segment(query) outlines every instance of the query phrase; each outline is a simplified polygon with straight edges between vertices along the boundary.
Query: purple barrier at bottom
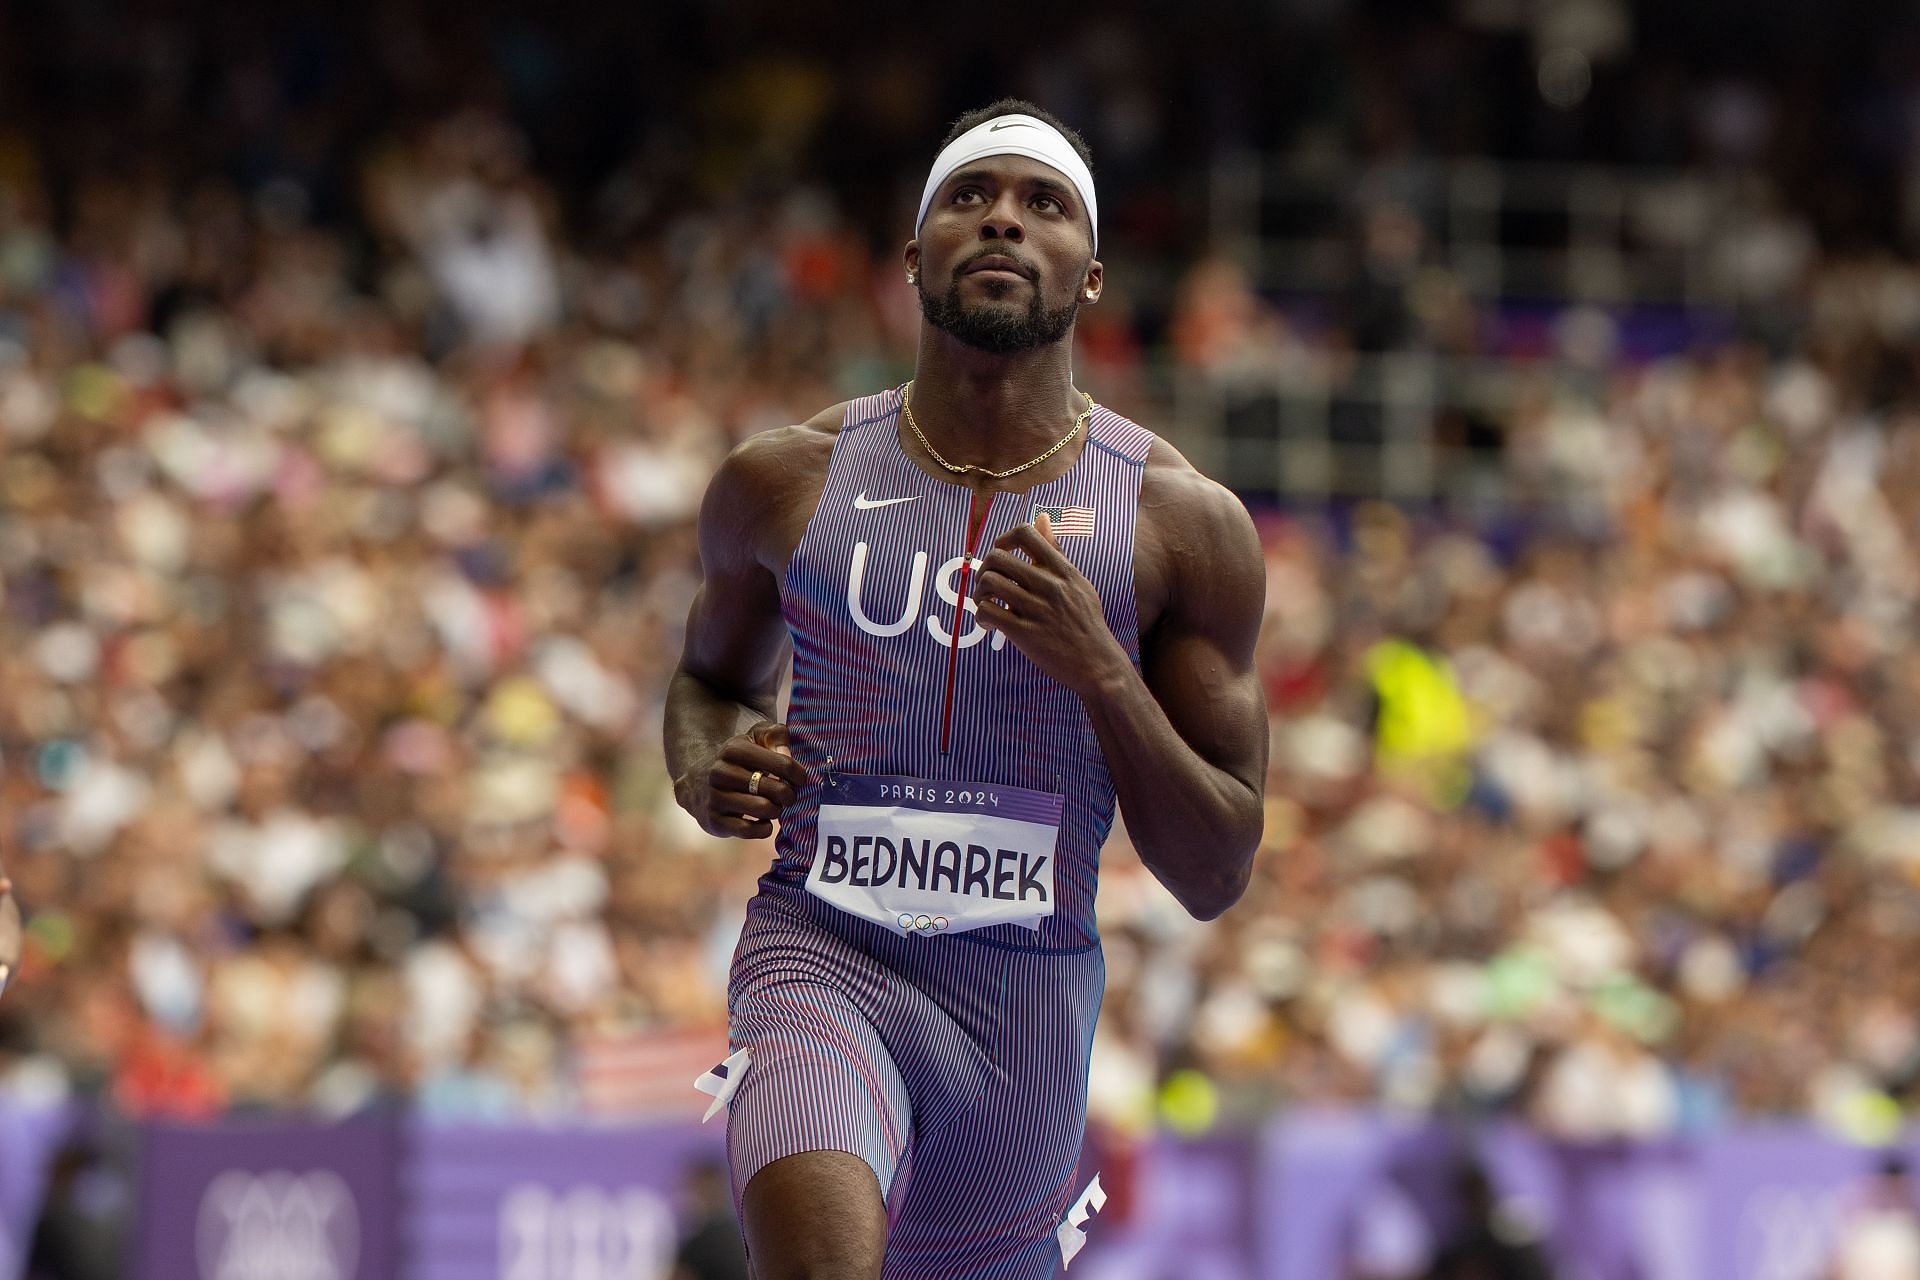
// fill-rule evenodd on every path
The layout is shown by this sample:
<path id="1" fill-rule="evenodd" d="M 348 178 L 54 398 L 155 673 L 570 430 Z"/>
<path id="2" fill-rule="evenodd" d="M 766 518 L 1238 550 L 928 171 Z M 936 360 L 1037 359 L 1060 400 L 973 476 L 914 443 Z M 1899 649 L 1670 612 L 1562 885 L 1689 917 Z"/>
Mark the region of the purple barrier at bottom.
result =
<path id="1" fill-rule="evenodd" d="M 1093 1155 L 1080 1178 L 1099 1168 L 1116 1202 L 1092 1220 L 1072 1280 L 1328 1280 L 1369 1262 L 1377 1274 L 1415 1274 L 1462 1218 L 1458 1176 L 1469 1155 L 1486 1170 L 1505 1210 L 1532 1224 L 1561 1276 L 1587 1280 L 1818 1280 L 1876 1155 L 1801 1128 L 1752 1129 L 1685 1144 L 1565 1144 L 1505 1123 L 1470 1132 L 1362 1113 L 1293 1115 L 1258 1134 L 1151 1140 L 1134 1158 Z M 141 1195 L 137 1280 L 665 1280 L 702 1171 L 724 1159 L 724 1131 L 715 1126 L 474 1128 L 359 1121 L 335 1126 L 156 1127 L 147 1131 Z M 0 1207 L 13 1231 L 28 1213 L 19 1119 L 0 1109 Z"/>
<path id="2" fill-rule="evenodd" d="M 1087 1227 L 1088 1245 L 1069 1270 L 1073 1280 L 1256 1280 L 1263 1275 L 1253 1252 L 1252 1214 L 1255 1200 L 1257 1144 L 1253 1135 L 1227 1134 L 1190 1140 L 1159 1136 L 1140 1149 L 1125 1174 L 1111 1165 L 1123 1157 L 1102 1157 L 1092 1152 L 1082 1162 L 1082 1184 L 1099 1172 L 1111 1192 L 1125 1176 L 1130 1210 L 1123 1217 L 1118 1207 L 1095 1217 Z"/>
<path id="3" fill-rule="evenodd" d="M 293 1122 L 229 1123 L 213 1126 L 150 1125 L 141 1146 L 141 1194 L 131 1274 L 139 1280 L 398 1280 L 398 1230 L 404 1207 L 398 1194 L 402 1153 L 398 1124 L 388 1119 L 362 1119 L 326 1126 Z"/>
<path id="4" fill-rule="evenodd" d="M 1316 1280 L 1350 1273 L 1364 1259 L 1377 1271 L 1419 1270 L 1462 1222 L 1457 1180 L 1470 1160 L 1485 1169 L 1504 1212 L 1530 1225 L 1546 1253 L 1583 1280 L 1698 1280 L 1699 1185 L 1695 1153 L 1679 1145 L 1556 1144 L 1515 1125 L 1495 1125 L 1471 1135 L 1437 1123 L 1345 1112 L 1296 1116 L 1269 1128 L 1265 1147 L 1258 1216 L 1263 1273 L 1279 1280 Z"/>
<path id="5" fill-rule="evenodd" d="M 73 1126 L 73 1110 L 65 1105 L 45 1106 L 16 1103 L 0 1096 L 0 1280 L 11 1280 L 22 1270 L 43 1195 L 48 1163 Z"/>
<path id="6" fill-rule="evenodd" d="M 1829 1273 L 1839 1226 L 1862 1193 L 1882 1153 L 1812 1136 L 1796 1125 L 1729 1133 L 1702 1149 L 1701 1182 L 1706 1190 L 1702 1235 L 1706 1244 L 1702 1274 L 1739 1280 L 1823 1280 Z M 1920 1162 L 1911 1146 L 1901 1150 L 1917 1168 Z"/>
<path id="7" fill-rule="evenodd" d="M 569 1280 L 583 1276 L 623 1280 L 654 1280 L 667 1276 L 688 1213 L 688 1180 L 702 1164 L 719 1165 L 725 1158 L 724 1126 L 718 1121 L 709 1126 L 501 1128 L 423 1126 L 413 1131 L 405 1188 L 411 1212 L 403 1230 L 409 1262 L 405 1280 Z"/>
<path id="8" fill-rule="evenodd" d="M 404 1197 L 412 1209 L 404 1229 L 407 1280 L 567 1280 L 584 1275 L 625 1280 L 662 1280 L 669 1272 L 675 1246 L 689 1225 L 689 1182 L 697 1169 L 724 1161 L 724 1129 L 715 1125 L 644 1128 L 566 1127 L 535 1129 L 421 1127 L 413 1133 Z M 1071 1275 L 1092 1280 L 1256 1280 L 1249 1222 L 1253 1188 L 1255 1143 L 1249 1136 L 1226 1135 L 1197 1141 L 1157 1140 L 1141 1151 L 1134 1166 L 1133 1213 L 1096 1215 Z M 1083 1164 L 1082 1183 L 1098 1171 L 1097 1155 Z"/>

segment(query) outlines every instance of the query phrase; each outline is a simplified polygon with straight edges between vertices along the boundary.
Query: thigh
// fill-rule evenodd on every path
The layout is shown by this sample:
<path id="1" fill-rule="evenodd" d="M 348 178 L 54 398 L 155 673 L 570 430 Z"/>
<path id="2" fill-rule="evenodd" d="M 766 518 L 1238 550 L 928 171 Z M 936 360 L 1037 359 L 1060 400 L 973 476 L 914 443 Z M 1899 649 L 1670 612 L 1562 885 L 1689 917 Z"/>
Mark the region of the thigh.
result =
<path id="1" fill-rule="evenodd" d="M 1104 971 L 1098 952 L 1076 956 L 1015 959 L 1004 970 L 1010 1016 L 990 1045 L 999 1069 L 991 1086 L 941 1130 L 916 1135 L 911 1174 L 895 1216 L 884 1275 L 889 1280 L 1038 1280 L 1056 1275 L 1061 1262 L 1058 1229 L 1070 1204 L 1095 1171 L 1078 1167 L 1085 1126 L 1087 1068 Z"/>
<path id="2" fill-rule="evenodd" d="M 728 1148 L 736 1199 L 745 1223 L 758 1208 L 770 1240 L 784 1240 L 787 1224 L 806 1235 L 854 1230 L 878 1204 L 878 1242 L 885 1242 L 885 1193 L 893 1185 L 911 1129 L 912 1113 L 904 1080 L 871 1023 L 842 992 L 813 982 L 791 981 L 735 998 L 730 1014 L 730 1039 L 752 1055 L 728 1108 Z"/>
<path id="3" fill-rule="evenodd" d="M 831 1277 L 835 1280 L 880 1280 L 887 1233 L 886 1209 L 875 1176 L 866 1161 L 845 1151 L 815 1150 L 783 1157 L 763 1167 L 748 1180 L 741 1206 L 742 1223 L 755 1280 L 784 1280 L 788 1277 Z"/>
<path id="4" fill-rule="evenodd" d="M 912 1176 L 904 1187 L 888 1243 L 886 1280 L 1041 1280 L 1055 1275 L 1061 1262 L 1057 1231 L 1081 1183 L 1095 1171 L 1078 1169 L 1084 1126 L 1084 1100 L 1050 1112 L 1025 1110 L 1026 1099 L 995 1098 L 938 1135 L 916 1144 L 911 1156 Z"/>

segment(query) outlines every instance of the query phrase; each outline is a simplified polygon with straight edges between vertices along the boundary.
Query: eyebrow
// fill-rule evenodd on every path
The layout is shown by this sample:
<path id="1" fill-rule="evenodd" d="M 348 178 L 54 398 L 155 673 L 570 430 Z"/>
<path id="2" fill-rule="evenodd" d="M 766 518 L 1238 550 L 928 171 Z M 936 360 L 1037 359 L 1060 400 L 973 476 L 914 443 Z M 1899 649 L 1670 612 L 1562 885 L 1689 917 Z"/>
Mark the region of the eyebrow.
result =
<path id="1" fill-rule="evenodd" d="M 1077 194 L 1070 185 L 1044 176 L 1036 176 L 1017 180 L 1059 198 L 1066 205 L 1073 208 Z M 999 176 L 991 171 L 981 168 L 971 168 L 954 173 L 946 184 L 949 189 L 956 183 L 995 181 Z"/>

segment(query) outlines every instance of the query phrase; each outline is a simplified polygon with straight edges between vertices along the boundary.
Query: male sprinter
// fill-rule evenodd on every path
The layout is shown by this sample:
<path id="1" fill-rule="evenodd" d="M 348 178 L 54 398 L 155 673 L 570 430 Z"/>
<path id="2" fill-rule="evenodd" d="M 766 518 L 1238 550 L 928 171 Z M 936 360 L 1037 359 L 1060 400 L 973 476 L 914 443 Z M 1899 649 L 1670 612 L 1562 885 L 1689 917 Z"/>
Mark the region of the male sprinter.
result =
<path id="1" fill-rule="evenodd" d="M 1196 918 L 1214 919 L 1242 895 L 1261 828 L 1268 722 L 1251 660 L 1264 597 L 1264 566 L 1246 510 L 1145 429 L 1096 404 L 1071 381 L 1073 319 L 1101 293 L 1095 193 L 1084 143 L 1043 110 L 1006 100 L 960 119 L 934 162 L 903 263 L 925 312 L 913 381 L 744 442 L 714 476 L 699 517 L 703 573 L 666 712 L 666 747 L 679 801 L 716 835 L 779 838 L 733 960 L 727 1080 L 702 1079 L 729 1106 L 728 1147 L 755 1280 L 1037 1280 L 1060 1267 L 1084 1125 L 1089 1049 L 1105 979 L 1094 916 L 1097 858 L 1118 800 L 1142 859 Z M 794 672 L 787 723 L 777 723 L 776 699 L 790 638 Z"/>

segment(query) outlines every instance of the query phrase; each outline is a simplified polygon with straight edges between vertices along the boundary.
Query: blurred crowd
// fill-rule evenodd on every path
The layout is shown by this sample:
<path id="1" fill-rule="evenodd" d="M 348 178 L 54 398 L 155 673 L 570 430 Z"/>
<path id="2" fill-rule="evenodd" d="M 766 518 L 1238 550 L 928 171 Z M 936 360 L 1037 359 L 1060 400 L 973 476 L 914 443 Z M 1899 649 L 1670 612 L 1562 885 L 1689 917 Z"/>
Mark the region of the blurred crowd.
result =
<path id="1" fill-rule="evenodd" d="M 1224 78 L 1156 113 L 1149 46 L 1111 24 L 1064 31 L 1061 59 L 987 61 L 920 84 L 927 49 L 836 87 L 823 59 L 689 59 L 652 47 L 625 82 L 586 17 L 572 45 L 500 14 L 442 39 L 430 7 L 353 14 L 374 33 L 370 74 L 309 14 L 187 36 L 164 8 L 127 4 L 120 36 L 43 9 L 16 12 L 49 70 L 14 77 L 0 148 L 0 855 L 31 918 L 24 972 L 0 1009 L 0 1088 L 41 1097 L 97 1089 L 137 1116 L 305 1106 L 335 1114 L 407 1100 L 435 1114 L 500 1118 L 573 1112 L 595 1045 L 681 1036 L 718 1048 L 727 960 L 766 848 L 711 840 L 675 807 L 659 750 L 661 703 L 698 569 L 691 524 L 706 477 L 734 442 L 906 377 L 919 316 L 896 268 L 919 165 L 949 115 L 1015 85 L 1085 122 L 1114 211 L 1109 298 L 1082 319 L 1077 371 L 1095 397 L 1160 428 L 1167 365 L 1207 378 L 1351 347 L 1353 331 L 1297 325 L 1205 246 L 1174 167 L 1183 125 L 1263 146 L 1284 107 L 1355 147 L 1532 146 L 1421 111 L 1422 78 L 1374 102 L 1372 73 L 1341 83 Z M 1813 1113 L 1856 1135 L 1885 1135 L 1920 1092 L 1920 834 L 1919 277 L 1898 226 L 1823 206 L 1795 210 L 1805 242 L 1760 333 L 1654 359 L 1585 358 L 1578 342 L 1518 366 L 1524 392 L 1487 432 L 1507 501 L 1471 518 L 1378 505 L 1261 515 L 1270 583 L 1259 662 L 1274 727 L 1265 839 L 1248 899 L 1212 926 L 1186 920 L 1115 834 L 1100 899 L 1110 978 L 1093 1082 L 1094 1112 L 1112 1128 L 1200 1127 L 1292 1103 L 1374 1101 L 1415 1110 L 1520 1110 L 1554 1133 L 1593 1138 L 1678 1132 L 1738 1113 Z M 1414 55 L 1374 24 L 1393 5 L 1298 4 L 1277 58 L 1359 48 L 1374 69 Z M 1461 75 L 1541 38 L 1519 25 L 1430 53 Z M 1655 117 L 1614 158 L 1707 163 L 1698 139 L 1660 134 Z M 1887 127 L 1860 191 L 1920 168 L 1906 121 Z M 672 19 L 681 49 L 722 49 L 730 9 L 691 7 Z M 1436 347 L 1486 319 L 1456 306 L 1391 342 Z M 1807 156 L 1780 100 L 1762 113 L 1788 179 Z"/>

